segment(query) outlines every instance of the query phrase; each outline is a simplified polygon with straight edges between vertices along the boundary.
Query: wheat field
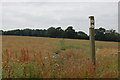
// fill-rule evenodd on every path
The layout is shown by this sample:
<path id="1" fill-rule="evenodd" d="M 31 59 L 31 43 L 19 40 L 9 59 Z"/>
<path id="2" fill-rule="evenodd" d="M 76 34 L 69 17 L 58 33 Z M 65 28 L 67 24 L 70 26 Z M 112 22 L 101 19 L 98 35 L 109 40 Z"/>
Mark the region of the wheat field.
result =
<path id="1" fill-rule="evenodd" d="M 90 57 L 89 46 L 89 41 L 87 40 L 68 39 L 56 38 L 35 37 L 24 36 L 2 36 L 2 78 L 117 78 L 118 74 L 118 43 L 116 42 L 112 42 L 96 41 L 96 66 L 93 65 L 89 58 Z"/>

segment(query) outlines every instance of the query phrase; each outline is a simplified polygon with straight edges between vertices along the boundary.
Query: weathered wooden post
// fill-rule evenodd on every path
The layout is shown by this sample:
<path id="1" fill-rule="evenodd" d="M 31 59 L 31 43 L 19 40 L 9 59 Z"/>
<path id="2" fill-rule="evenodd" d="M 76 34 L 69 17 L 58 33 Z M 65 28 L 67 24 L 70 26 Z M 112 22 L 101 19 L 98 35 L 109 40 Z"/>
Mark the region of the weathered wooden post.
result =
<path id="1" fill-rule="evenodd" d="M 89 32 L 90 46 L 90 58 L 94 65 L 95 65 L 95 32 L 94 27 L 95 23 L 94 16 L 89 16 L 90 20 L 90 25 Z"/>

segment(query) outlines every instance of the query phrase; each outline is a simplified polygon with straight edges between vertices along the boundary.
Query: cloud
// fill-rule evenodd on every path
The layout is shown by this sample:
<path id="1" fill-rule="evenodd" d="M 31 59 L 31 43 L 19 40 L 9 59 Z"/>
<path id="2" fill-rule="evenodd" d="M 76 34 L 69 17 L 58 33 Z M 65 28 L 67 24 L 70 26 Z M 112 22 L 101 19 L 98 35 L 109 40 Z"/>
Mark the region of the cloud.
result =
<path id="1" fill-rule="evenodd" d="M 2 4 L 0 2 L 0 30 L 2 27 Z"/>
<path id="2" fill-rule="evenodd" d="M 101 3 L 95 2 L 91 3 L 73 2 L 37 2 L 39 3 L 33 2 L 24 2 L 15 3 L 17 2 L 13 2 L 11 3 L 3 3 L 2 10 L 3 16 L 2 14 L 3 28 L 5 30 L 20 28 L 27 28 L 25 27 L 34 28 L 45 28 L 45 29 L 51 26 L 56 26 L 54 27 L 60 26 L 64 29 L 69 25 L 73 25 L 76 30 L 82 30 L 88 33 L 89 25 L 89 18 L 88 20 L 89 15 L 95 15 L 96 23 L 96 27 L 98 27 L 102 26 L 108 29 L 110 29 L 112 28 L 117 30 L 117 19 L 118 15 L 117 8 L 118 10 L 117 3 Z"/>
<path id="3" fill-rule="evenodd" d="M 3 2 L 118 2 L 120 0 L 0 0 Z"/>

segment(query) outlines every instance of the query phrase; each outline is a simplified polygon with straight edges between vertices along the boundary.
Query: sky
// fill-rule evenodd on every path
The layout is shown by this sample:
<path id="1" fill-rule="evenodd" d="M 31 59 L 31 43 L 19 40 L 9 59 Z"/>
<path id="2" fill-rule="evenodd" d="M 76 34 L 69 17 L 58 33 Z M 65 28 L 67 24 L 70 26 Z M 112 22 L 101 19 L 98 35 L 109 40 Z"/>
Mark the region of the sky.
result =
<path id="1" fill-rule="evenodd" d="M 33 0 L 23 0 L 20 1 L 16 0 L 17 1 L 13 0 L 6 1 L 8 0 L 2 0 L 1 7 L 0 6 L 1 14 L 0 12 L 2 19 L 1 17 L 0 22 L 2 22 L 2 25 L 0 25 L 2 30 L 6 30 L 21 29 L 29 28 L 34 29 L 46 29 L 50 27 L 62 27 L 60 28 L 65 29 L 69 26 L 73 26 L 73 28 L 77 31 L 83 31 L 87 33 L 88 33 L 89 27 L 89 18 L 87 18 L 91 15 L 94 15 L 95 17 L 95 28 L 103 27 L 107 29 L 116 29 L 114 30 L 118 31 L 118 0 L 103 0 L 101 3 L 100 0 L 94 1 L 96 0 L 78 0 L 80 1 L 76 0 L 60 0 L 52 0 L 51 2 L 47 0 Z M 105 1 L 107 2 L 104 2 Z"/>

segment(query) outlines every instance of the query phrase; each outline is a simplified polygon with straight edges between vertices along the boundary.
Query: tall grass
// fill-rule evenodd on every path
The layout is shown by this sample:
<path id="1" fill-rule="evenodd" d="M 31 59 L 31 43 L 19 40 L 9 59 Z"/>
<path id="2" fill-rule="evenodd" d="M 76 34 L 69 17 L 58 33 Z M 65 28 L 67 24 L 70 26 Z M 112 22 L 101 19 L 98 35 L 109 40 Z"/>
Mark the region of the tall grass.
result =
<path id="1" fill-rule="evenodd" d="M 93 65 L 91 61 L 86 57 L 85 59 L 85 56 L 83 52 L 79 50 L 73 49 L 75 50 L 71 49 L 65 50 L 66 51 L 62 54 L 53 55 L 47 51 L 46 56 L 43 56 L 41 51 L 39 50 L 35 53 L 30 54 L 28 49 L 21 49 L 20 51 L 20 55 L 17 54 L 12 51 L 13 50 L 6 49 L 4 53 L 3 54 L 3 73 L 2 77 L 5 78 L 97 78 L 102 77 L 102 78 L 106 77 L 113 78 L 111 77 L 116 77 L 117 73 L 117 70 L 113 68 L 112 70 L 110 63 L 105 63 L 106 61 L 103 62 L 106 64 L 102 64 L 101 60 L 97 60 L 96 66 Z M 109 69 L 110 67 L 111 69 L 111 70 Z M 105 58 L 107 59 L 106 56 Z M 108 71 L 109 70 L 111 71 Z"/>
<path id="2" fill-rule="evenodd" d="M 118 58 L 117 50 L 118 52 L 117 47 L 118 49 L 117 43 L 111 42 L 106 42 L 96 41 L 96 66 L 93 65 L 89 58 L 89 41 L 85 40 L 76 40 L 68 39 L 60 40 L 62 39 L 44 38 L 29 37 L 7 36 L 3 36 L 2 56 L 2 69 L 3 69 L 2 73 L 2 77 L 5 78 L 116 78 L 118 75 L 118 63 L 117 56 Z M 55 54 L 55 53 L 59 53 L 60 54 Z"/>

